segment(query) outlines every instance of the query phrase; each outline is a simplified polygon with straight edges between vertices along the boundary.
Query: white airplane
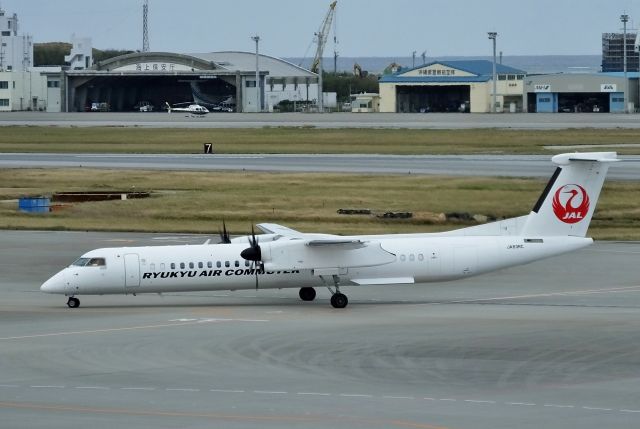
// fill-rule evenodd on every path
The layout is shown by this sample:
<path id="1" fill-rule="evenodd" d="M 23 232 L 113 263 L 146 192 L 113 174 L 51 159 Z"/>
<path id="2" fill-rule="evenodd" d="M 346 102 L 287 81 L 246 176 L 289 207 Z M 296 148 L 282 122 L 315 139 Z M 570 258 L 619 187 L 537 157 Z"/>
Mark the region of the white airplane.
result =
<path id="1" fill-rule="evenodd" d="M 168 113 L 175 112 L 180 112 L 187 113 L 193 115 L 199 116 L 203 116 L 209 113 L 209 110 L 205 107 L 198 104 L 192 103 L 180 103 L 175 105 L 179 105 L 184 104 L 189 106 L 185 107 L 173 107 L 167 102 L 165 102 L 168 112 Z"/>
<path id="2" fill-rule="evenodd" d="M 332 294 L 331 305 L 336 308 L 346 308 L 349 299 L 341 292 L 341 286 L 392 285 L 455 280 L 527 263 L 582 248 L 594 242 L 586 235 L 609 165 L 619 160 L 615 152 L 558 154 L 551 159 L 558 167 L 529 215 L 440 233 L 346 236 L 302 233 L 276 224 L 261 224 L 257 226 L 266 234 L 241 237 L 230 240 L 225 227 L 221 234 L 223 243 L 195 245 L 105 248 L 90 251 L 41 285 L 41 292 L 68 295 L 67 305 L 72 308 L 80 306 L 78 295 L 130 294 L 196 291 L 289 288 L 300 288 L 299 295 L 303 301 L 313 301 L 316 287 L 327 287 Z"/>

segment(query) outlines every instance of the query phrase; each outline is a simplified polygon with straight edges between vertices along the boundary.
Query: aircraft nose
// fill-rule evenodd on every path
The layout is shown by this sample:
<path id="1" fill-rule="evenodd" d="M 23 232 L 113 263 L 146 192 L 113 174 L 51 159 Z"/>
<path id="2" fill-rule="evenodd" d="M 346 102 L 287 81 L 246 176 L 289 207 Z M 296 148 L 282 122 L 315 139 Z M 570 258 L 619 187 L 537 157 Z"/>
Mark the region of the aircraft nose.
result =
<path id="1" fill-rule="evenodd" d="M 56 274 L 43 283 L 40 288 L 41 291 L 47 293 L 60 293 L 64 292 L 65 282 L 65 276 L 64 271 L 61 271 Z"/>

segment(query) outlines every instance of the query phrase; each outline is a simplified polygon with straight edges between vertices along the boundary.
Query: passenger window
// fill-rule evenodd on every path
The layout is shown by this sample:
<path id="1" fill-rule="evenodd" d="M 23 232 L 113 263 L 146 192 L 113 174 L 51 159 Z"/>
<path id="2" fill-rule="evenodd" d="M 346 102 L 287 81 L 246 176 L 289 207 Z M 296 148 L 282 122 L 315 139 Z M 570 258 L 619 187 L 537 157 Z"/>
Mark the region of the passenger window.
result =
<path id="1" fill-rule="evenodd" d="M 92 267 L 100 266 L 104 266 L 106 265 L 105 258 L 94 258 L 90 259 L 87 265 L 88 266 L 94 266 Z"/>
<path id="2" fill-rule="evenodd" d="M 204 266 L 202 262 L 199 262 L 198 265 L 199 268 L 203 268 Z"/>
<path id="3" fill-rule="evenodd" d="M 225 261 L 225 267 L 228 267 L 226 268 L 230 267 L 230 262 L 229 261 Z"/>
<path id="4" fill-rule="evenodd" d="M 245 267 L 250 267 L 251 264 L 250 261 L 246 260 L 245 261 Z"/>
<path id="5" fill-rule="evenodd" d="M 222 265 L 220 261 L 217 261 L 216 263 L 216 267 L 219 268 L 221 268 Z"/>
<path id="6" fill-rule="evenodd" d="M 193 269 L 194 267 L 194 263 L 192 262 L 189 263 L 189 268 Z"/>
<path id="7" fill-rule="evenodd" d="M 213 266 L 212 262 L 210 261 L 207 262 L 207 267 L 210 268 L 214 267 Z"/>
<path id="8" fill-rule="evenodd" d="M 160 268 L 163 272 L 165 269 L 165 263 L 161 263 L 160 266 Z"/>
<path id="9" fill-rule="evenodd" d="M 170 267 L 171 267 L 172 270 L 174 270 L 176 266 L 175 267 L 175 263 L 171 263 Z"/>
<path id="10" fill-rule="evenodd" d="M 235 267 L 239 267 L 240 265 L 239 261 L 236 260 L 235 263 Z"/>
<path id="11" fill-rule="evenodd" d="M 419 261 L 423 261 L 424 259 L 424 255 L 422 254 L 418 254 L 418 259 Z"/>
<path id="12" fill-rule="evenodd" d="M 412 261 L 416 260 L 415 259 L 415 255 L 414 254 L 410 254 L 409 256 L 409 260 Z"/>
<path id="13" fill-rule="evenodd" d="M 185 263 L 180 263 L 180 268 L 183 269 L 185 268 Z"/>
<path id="14" fill-rule="evenodd" d="M 406 261 L 406 257 L 404 254 L 400 256 L 400 260 L 403 262 Z"/>
<path id="15" fill-rule="evenodd" d="M 150 270 L 153 272 L 155 272 L 155 265 L 156 264 L 152 263 L 150 265 Z"/>

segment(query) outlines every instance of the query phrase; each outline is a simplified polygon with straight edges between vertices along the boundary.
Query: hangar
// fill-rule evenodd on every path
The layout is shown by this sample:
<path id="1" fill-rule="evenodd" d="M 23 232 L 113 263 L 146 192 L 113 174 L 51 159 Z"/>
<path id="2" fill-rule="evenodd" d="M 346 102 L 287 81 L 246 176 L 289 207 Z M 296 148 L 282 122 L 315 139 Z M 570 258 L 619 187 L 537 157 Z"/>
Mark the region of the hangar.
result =
<path id="1" fill-rule="evenodd" d="M 633 112 L 638 105 L 638 72 L 628 72 L 626 81 L 623 73 L 610 72 L 612 73 L 578 74 L 561 74 L 533 75 L 527 76 L 524 88 L 525 105 L 528 112 L 552 113 L 578 113 L 583 112 L 606 113 L 625 113 L 624 96 L 625 86 L 627 87 L 628 101 L 628 111 Z"/>
<path id="2" fill-rule="evenodd" d="M 209 105 L 230 107 L 239 112 L 245 112 L 269 110 L 283 99 L 316 102 L 318 90 L 316 74 L 277 58 L 265 55 L 259 55 L 259 84 L 256 86 L 256 55 L 249 52 L 220 52 L 200 54 L 183 54 L 160 52 L 137 52 L 108 59 L 86 69 L 64 71 L 62 77 L 62 110 L 67 112 L 88 110 L 93 105 L 99 105 L 111 111 L 131 111 L 144 102 L 149 103 L 158 109 L 168 103 L 196 102 Z M 261 106 L 257 106 L 257 90 L 260 91 Z"/>
<path id="3" fill-rule="evenodd" d="M 407 70 L 401 70 L 393 74 L 380 77 L 380 112 L 490 112 L 493 95 L 493 62 L 484 60 L 466 60 L 464 61 L 437 61 Z M 522 91 L 525 72 L 505 65 L 497 64 L 496 103 L 496 111 L 522 111 L 523 107 Z"/>

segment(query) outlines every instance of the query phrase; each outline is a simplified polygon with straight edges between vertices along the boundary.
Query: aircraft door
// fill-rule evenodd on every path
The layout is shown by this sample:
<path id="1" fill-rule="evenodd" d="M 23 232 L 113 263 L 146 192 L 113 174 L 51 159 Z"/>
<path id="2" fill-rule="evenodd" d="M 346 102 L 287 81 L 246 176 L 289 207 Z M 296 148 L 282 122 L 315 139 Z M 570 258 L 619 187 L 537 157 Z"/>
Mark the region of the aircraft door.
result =
<path id="1" fill-rule="evenodd" d="M 139 256 L 136 254 L 124 254 L 125 276 L 125 288 L 138 287 L 140 286 L 140 271 Z"/>
<path id="2" fill-rule="evenodd" d="M 453 260 L 454 264 L 454 275 L 458 276 L 460 275 L 464 276 L 473 274 L 476 271 L 478 254 L 477 249 L 473 247 L 463 247 L 459 248 L 454 248 L 454 256 Z"/>

